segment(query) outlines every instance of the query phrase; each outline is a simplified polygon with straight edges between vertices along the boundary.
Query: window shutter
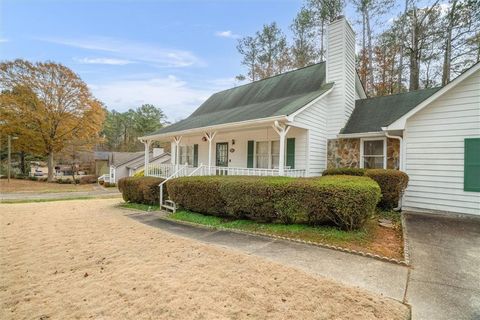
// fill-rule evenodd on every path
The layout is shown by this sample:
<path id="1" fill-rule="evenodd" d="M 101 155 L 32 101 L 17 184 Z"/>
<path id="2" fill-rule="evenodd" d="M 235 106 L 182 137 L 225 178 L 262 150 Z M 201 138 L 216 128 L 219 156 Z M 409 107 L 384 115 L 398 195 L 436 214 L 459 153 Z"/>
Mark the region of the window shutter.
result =
<path id="1" fill-rule="evenodd" d="M 253 168 L 254 162 L 254 142 L 253 140 L 249 140 L 247 144 L 247 168 Z"/>
<path id="2" fill-rule="evenodd" d="M 198 144 L 194 144 L 193 147 L 193 165 L 194 167 L 198 167 Z"/>
<path id="3" fill-rule="evenodd" d="M 464 191 L 473 191 L 480 192 L 480 138 L 470 138 L 465 140 L 464 166 Z"/>
<path id="4" fill-rule="evenodd" d="M 295 138 L 287 138 L 286 155 L 286 166 L 290 168 L 290 169 L 294 169 L 295 167 Z"/>

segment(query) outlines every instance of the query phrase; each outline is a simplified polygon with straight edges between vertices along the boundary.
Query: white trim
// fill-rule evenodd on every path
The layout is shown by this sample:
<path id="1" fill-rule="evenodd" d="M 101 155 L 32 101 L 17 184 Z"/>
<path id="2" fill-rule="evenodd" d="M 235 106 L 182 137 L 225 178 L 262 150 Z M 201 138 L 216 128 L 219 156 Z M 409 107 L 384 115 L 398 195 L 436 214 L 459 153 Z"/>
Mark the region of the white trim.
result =
<path id="1" fill-rule="evenodd" d="M 480 70 L 480 62 L 479 62 L 473 66 L 455 79 L 436 92 L 428 98 L 419 104 L 413 109 L 391 124 L 385 129 L 389 131 L 398 130 L 404 130 L 405 128 L 406 121 L 412 116 L 423 109 L 431 103 L 459 84 L 464 80 L 477 71 Z"/>
<path id="2" fill-rule="evenodd" d="M 302 107 L 287 117 L 288 121 L 292 122 L 296 116 L 320 100 L 331 92 L 332 92 L 335 86 L 335 84 L 333 83 L 331 88 L 329 89 L 318 97 L 313 100 Z"/>
<path id="3" fill-rule="evenodd" d="M 351 138 L 378 137 L 384 137 L 385 135 L 385 133 L 381 131 L 377 132 L 369 132 L 361 133 L 343 134 L 339 134 L 338 133 L 337 138 L 342 139 Z"/>
<path id="4" fill-rule="evenodd" d="M 211 126 L 195 128 L 186 130 L 169 132 L 167 133 L 148 136 L 140 137 L 137 139 L 144 140 L 157 140 L 162 138 L 173 137 L 171 136 L 181 135 L 194 134 L 203 132 L 208 131 L 214 131 L 222 129 L 230 129 L 233 127 L 240 127 L 244 126 L 253 125 L 267 124 L 270 126 L 272 121 L 278 120 L 279 121 L 284 121 L 288 120 L 287 116 L 281 115 L 283 116 L 276 116 L 272 117 L 249 120 L 222 124 Z"/>
<path id="5" fill-rule="evenodd" d="M 367 141 L 377 141 L 382 140 L 383 142 L 383 169 L 387 169 L 387 139 L 384 135 L 383 138 L 378 138 L 374 137 L 370 138 L 360 138 L 360 168 L 364 168 L 364 142 Z"/>
<path id="6" fill-rule="evenodd" d="M 361 100 L 362 99 L 366 99 L 367 97 L 366 93 L 359 77 L 357 72 L 355 72 L 355 89 L 358 94 Z M 360 90 L 357 89 L 360 88 Z"/>

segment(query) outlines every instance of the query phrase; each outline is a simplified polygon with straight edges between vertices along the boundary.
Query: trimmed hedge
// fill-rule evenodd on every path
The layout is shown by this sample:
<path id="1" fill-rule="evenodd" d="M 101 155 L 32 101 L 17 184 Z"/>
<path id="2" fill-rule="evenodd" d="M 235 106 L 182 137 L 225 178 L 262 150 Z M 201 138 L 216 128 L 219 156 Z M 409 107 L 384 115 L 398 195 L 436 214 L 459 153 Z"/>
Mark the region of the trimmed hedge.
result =
<path id="1" fill-rule="evenodd" d="M 349 168 L 338 168 L 334 169 L 328 169 L 323 172 L 323 175 L 342 175 L 365 176 L 375 180 L 380 186 L 382 197 L 377 206 L 383 209 L 391 209 L 397 207 L 401 196 L 405 190 L 408 184 L 409 178 L 407 174 L 401 171 L 392 169 L 371 169 Z"/>
<path id="2" fill-rule="evenodd" d="M 307 223 L 315 225 L 331 222 L 343 229 L 350 230 L 361 228 L 374 211 L 381 195 L 379 185 L 367 177 L 338 176 L 315 178 L 257 177 L 216 176 L 214 177 L 186 177 L 169 180 L 166 184 L 171 199 L 185 209 L 200 213 L 237 218 L 246 218 L 262 222 Z"/>
<path id="3" fill-rule="evenodd" d="M 123 196 L 124 201 L 129 202 L 151 205 L 159 204 L 159 197 L 160 191 L 159 184 L 165 179 L 153 177 L 126 177 L 119 179 L 118 183 L 118 187 Z M 166 188 L 164 188 L 164 197 L 167 198 Z"/>
<path id="4" fill-rule="evenodd" d="M 79 184 L 90 184 L 97 183 L 97 177 L 93 175 L 84 175 L 86 176 L 81 176 L 79 180 Z"/>

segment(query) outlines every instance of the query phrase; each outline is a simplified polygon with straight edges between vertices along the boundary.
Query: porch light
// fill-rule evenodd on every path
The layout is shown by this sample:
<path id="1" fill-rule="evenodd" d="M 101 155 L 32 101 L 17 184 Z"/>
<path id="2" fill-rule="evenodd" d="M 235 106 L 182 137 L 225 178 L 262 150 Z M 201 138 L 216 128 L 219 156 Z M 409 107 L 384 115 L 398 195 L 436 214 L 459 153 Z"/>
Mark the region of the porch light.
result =
<path id="1" fill-rule="evenodd" d="M 235 139 L 232 139 L 232 145 L 236 144 L 235 143 Z"/>
<path id="2" fill-rule="evenodd" d="M 208 141 L 207 140 L 207 139 L 204 135 L 202 138 L 203 143 L 204 142 Z"/>

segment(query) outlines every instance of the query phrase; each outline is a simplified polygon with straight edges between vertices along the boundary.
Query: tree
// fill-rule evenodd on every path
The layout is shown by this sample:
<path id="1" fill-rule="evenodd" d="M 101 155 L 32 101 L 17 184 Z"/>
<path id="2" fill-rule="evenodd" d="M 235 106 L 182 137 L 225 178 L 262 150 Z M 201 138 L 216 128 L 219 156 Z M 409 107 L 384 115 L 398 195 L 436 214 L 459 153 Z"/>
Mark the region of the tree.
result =
<path id="1" fill-rule="evenodd" d="M 275 22 L 264 25 L 262 31 L 256 32 L 256 37 L 259 46 L 258 67 L 258 73 L 261 79 L 263 79 L 283 72 L 287 70 L 291 64 L 289 56 L 287 43 L 285 34 L 281 31 Z"/>
<path id="2" fill-rule="evenodd" d="M 0 103 L 5 115 L 2 131 L 10 131 L 16 128 L 16 134 L 24 139 L 35 137 L 34 143 L 39 152 L 47 157 L 48 171 L 48 180 L 53 181 L 54 163 L 54 155 L 62 150 L 73 141 L 89 141 L 93 139 L 98 140 L 104 117 L 104 112 L 101 103 L 93 97 L 85 83 L 71 70 L 63 65 L 50 62 L 41 62 L 33 63 L 23 60 L 16 60 L 0 63 L 0 88 L 2 92 Z"/>
<path id="3" fill-rule="evenodd" d="M 256 81 L 259 77 L 258 72 L 258 62 L 260 47 L 259 49 L 258 39 L 255 37 L 248 36 L 238 40 L 237 48 L 238 52 L 242 55 L 242 62 L 241 60 L 242 65 L 246 66 L 248 70 L 247 75 L 250 81 Z M 246 77 L 242 75 L 237 76 L 238 79 L 244 78 Z"/>
<path id="4" fill-rule="evenodd" d="M 314 16 L 312 12 L 306 8 L 302 8 L 294 20 L 290 27 L 293 33 L 293 44 L 291 50 L 292 54 L 293 66 L 297 68 L 303 67 L 314 63 L 318 58 L 318 54 L 315 43 L 316 39 L 316 35 L 314 21 Z"/>

